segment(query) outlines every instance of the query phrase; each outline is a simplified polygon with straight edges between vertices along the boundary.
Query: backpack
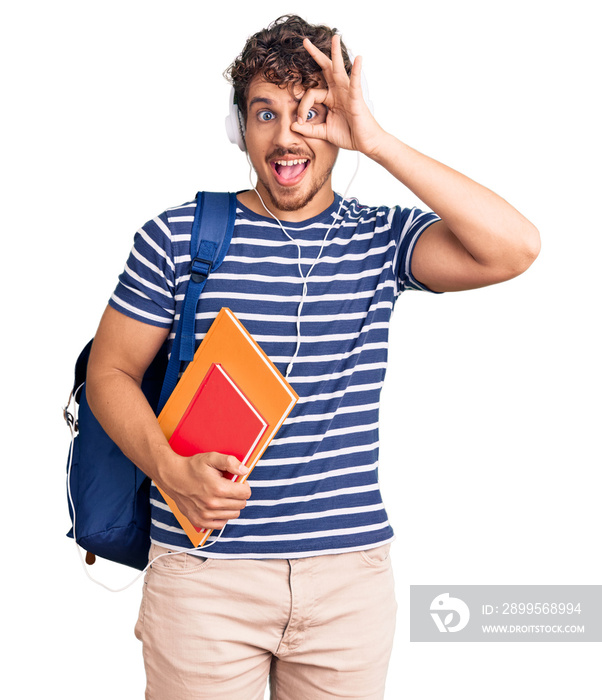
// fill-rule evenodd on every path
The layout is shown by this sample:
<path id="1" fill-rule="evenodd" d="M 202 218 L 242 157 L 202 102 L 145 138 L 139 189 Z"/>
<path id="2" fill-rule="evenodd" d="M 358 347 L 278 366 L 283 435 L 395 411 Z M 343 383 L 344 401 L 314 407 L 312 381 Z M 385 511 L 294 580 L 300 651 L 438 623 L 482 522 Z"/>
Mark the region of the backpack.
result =
<path id="1" fill-rule="evenodd" d="M 68 505 L 72 526 L 67 536 L 73 538 L 86 552 L 86 562 L 92 564 L 97 556 L 141 570 L 147 566 L 150 546 L 150 479 L 127 458 L 105 432 L 92 413 L 86 400 L 85 379 L 92 339 L 81 352 L 76 362 L 73 388 L 63 414 L 72 435 L 67 464 L 67 483 Z M 141 388 L 157 416 L 176 385 L 183 364 L 192 360 L 195 352 L 195 317 L 198 300 L 209 274 L 222 263 L 231 240 L 236 214 L 236 194 L 199 192 L 196 197 L 197 204 L 191 234 L 191 273 L 169 361 L 165 345 L 159 352 L 145 373 Z M 69 410 L 73 401 L 73 414 Z"/>

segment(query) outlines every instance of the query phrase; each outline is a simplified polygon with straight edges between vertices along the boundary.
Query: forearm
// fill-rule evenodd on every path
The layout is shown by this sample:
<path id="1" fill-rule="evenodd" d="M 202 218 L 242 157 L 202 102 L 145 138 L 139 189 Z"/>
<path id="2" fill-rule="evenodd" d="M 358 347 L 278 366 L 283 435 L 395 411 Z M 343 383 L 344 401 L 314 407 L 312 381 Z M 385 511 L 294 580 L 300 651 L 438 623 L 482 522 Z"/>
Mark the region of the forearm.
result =
<path id="1" fill-rule="evenodd" d="M 390 134 L 383 131 L 377 141 L 377 146 L 369 155 L 409 189 L 440 217 L 461 243 L 474 260 L 483 265 L 499 265 L 502 260 L 521 268 L 523 256 L 527 266 L 537 254 L 539 247 L 539 235 L 536 228 L 521 214 L 505 200 L 490 190 L 449 167 L 417 151 Z"/>

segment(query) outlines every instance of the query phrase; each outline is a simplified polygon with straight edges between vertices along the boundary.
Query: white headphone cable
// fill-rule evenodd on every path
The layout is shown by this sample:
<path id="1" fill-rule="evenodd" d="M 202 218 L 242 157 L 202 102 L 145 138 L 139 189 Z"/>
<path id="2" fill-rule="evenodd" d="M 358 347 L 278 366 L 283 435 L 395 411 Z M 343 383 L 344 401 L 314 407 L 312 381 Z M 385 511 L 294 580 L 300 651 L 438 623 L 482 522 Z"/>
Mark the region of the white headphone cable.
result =
<path id="1" fill-rule="evenodd" d="M 248 152 L 245 153 L 250 166 L 249 173 L 249 180 L 263 207 L 266 211 L 279 225 L 285 235 L 290 241 L 296 245 L 298 253 L 298 257 L 297 264 L 300 276 L 303 282 L 301 300 L 298 309 L 296 322 L 297 336 L 296 349 L 288 365 L 284 376 L 288 378 L 292 370 L 294 362 L 298 354 L 302 342 L 301 335 L 301 315 L 307 293 L 307 280 L 318 262 L 325 247 L 328 236 L 334 225 L 340 217 L 340 211 L 359 169 L 360 163 L 360 159 L 359 152 L 356 152 L 356 167 L 341 199 L 337 212 L 325 234 L 323 241 L 318 254 L 311 266 L 306 275 L 304 275 L 301 266 L 301 249 L 298 243 L 288 232 L 282 223 L 268 208 L 252 181 L 252 175 L 253 167 L 249 157 Z"/>
<path id="2" fill-rule="evenodd" d="M 71 434 L 71 444 L 67 472 L 67 487 L 68 497 L 72 512 L 73 538 L 82 566 L 86 575 L 91 581 L 113 593 L 123 592 L 136 583 L 159 558 L 185 553 L 198 553 L 218 542 L 227 524 L 223 526 L 218 535 L 213 541 L 203 546 L 163 553 L 153 558 L 141 572 L 129 583 L 120 588 L 112 588 L 93 577 L 89 572 L 76 537 L 76 513 L 71 491 L 71 476 L 74 441 L 77 433 L 78 407 L 75 397 L 82 388 L 83 384 L 70 394 L 68 405 L 63 410 L 65 415 L 73 399 L 73 414 L 68 422 L 68 426 Z M 270 216 L 275 219 L 288 239 L 297 246 L 298 254 L 298 270 L 303 283 L 302 297 L 298 308 L 296 324 L 297 332 L 297 343 L 295 351 L 287 368 L 285 377 L 289 376 L 301 345 L 301 314 L 307 292 L 307 280 L 320 258 L 331 230 L 339 218 L 340 211 L 359 169 L 360 161 L 359 153 L 356 153 L 356 167 L 344 193 L 333 221 L 326 232 L 318 255 L 312 264 L 306 275 L 304 275 L 301 266 L 301 249 L 298 243 L 286 230 L 282 223 L 267 207 L 253 183 L 251 178 L 252 166 L 247 152 L 250 167 L 249 180 L 261 203 Z"/>

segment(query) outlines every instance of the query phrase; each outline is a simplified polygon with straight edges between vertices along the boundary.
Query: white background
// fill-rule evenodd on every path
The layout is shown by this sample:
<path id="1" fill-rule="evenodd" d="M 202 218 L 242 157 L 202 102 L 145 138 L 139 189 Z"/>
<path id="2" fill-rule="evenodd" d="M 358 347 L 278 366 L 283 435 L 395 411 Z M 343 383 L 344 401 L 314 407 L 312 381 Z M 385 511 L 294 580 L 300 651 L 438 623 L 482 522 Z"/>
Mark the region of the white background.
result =
<path id="1" fill-rule="evenodd" d="M 600 262 L 600 57 L 593 2 L 440 0 L 358 3 L 329 1 L 237 3 L 127 1 L 55 2 L 21 2 L 2 12 L 2 170 L 5 325 L 3 348 L 3 637 L 8 644 L 4 684 L 15 698 L 41 697 L 56 689 L 63 698 L 142 698 L 144 681 L 140 647 L 133 635 L 141 583 L 124 593 L 113 595 L 86 580 L 70 540 L 64 485 L 68 433 L 61 419 L 76 355 L 92 334 L 127 255 L 135 229 L 163 209 L 191 198 L 198 189 L 242 189 L 248 185 L 245 156 L 227 142 L 223 126 L 229 87 L 221 75 L 250 35 L 287 10 L 339 28 L 352 51 L 364 56 L 371 96 L 381 123 L 407 143 L 461 171 L 501 194 L 539 227 L 544 245 L 539 259 L 524 276 L 496 288 L 439 296 L 408 292 L 395 309 L 388 381 L 383 397 L 381 478 L 389 515 L 398 536 L 393 549 L 400 611 L 386 699 L 476 698 L 600 698 L 599 644 L 409 644 L 409 584 L 600 584 L 599 445 L 600 342 L 598 273 Z M 416 197 L 365 159 L 351 193 L 368 203 L 413 205 Z M 126 583 L 134 571 L 99 564 L 95 574 L 113 585 Z M 341 156 L 334 186 L 344 191 L 354 160 Z"/>

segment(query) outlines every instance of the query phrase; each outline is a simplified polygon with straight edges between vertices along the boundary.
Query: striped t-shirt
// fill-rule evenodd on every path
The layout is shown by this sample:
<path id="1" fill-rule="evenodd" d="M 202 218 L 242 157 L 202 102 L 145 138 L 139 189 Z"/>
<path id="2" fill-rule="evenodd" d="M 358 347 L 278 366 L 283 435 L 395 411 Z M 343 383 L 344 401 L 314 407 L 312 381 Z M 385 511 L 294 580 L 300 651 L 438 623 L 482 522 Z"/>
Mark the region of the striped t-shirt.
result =
<path id="1" fill-rule="evenodd" d="M 196 317 L 196 339 L 199 344 L 222 306 L 229 307 L 284 375 L 297 347 L 297 315 L 303 288 L 299 265 L 304 276 L 320 255 L 308 278 L 300 325 L 301 343 L 288 378 L 300 399 L 248 479 L 253 494 L 238 519 L 229 522 L 217 543 L 203 551 L 203 556 L 221 558 L 295 558 L 377 547 L 394 538 L 378 487 L 379 400 L 387 363 L 389 323 L 395 300 L 404 289 L 426 289 L 412 277 L 410 267 L 413 248 L 420 234 L 438 218 L 435 214 L 413 209 L 362 206 L 354 199 L 344 201 L 339 213 L 340 195 L 336 195 L 331 207 L 308 221 L 284 224 L 292 242 L 272 218 L 256 214 L 239 203 L 232 241 L 221 267 L 210 275 L 199 301 Z M 169 329 L 179 318 L 190 267 L 190 234 L 196 205 L 194 201 L 168 210 L 143 226 L 136 234 L 133 248 L 110 303 L 115 309 L 137 320 Z M 151 491 L 151 540 L 172 549 L 189 549 L 190 542 L 153 484 Z M 324 235 L 336 218 L 323 247 Z"/>

